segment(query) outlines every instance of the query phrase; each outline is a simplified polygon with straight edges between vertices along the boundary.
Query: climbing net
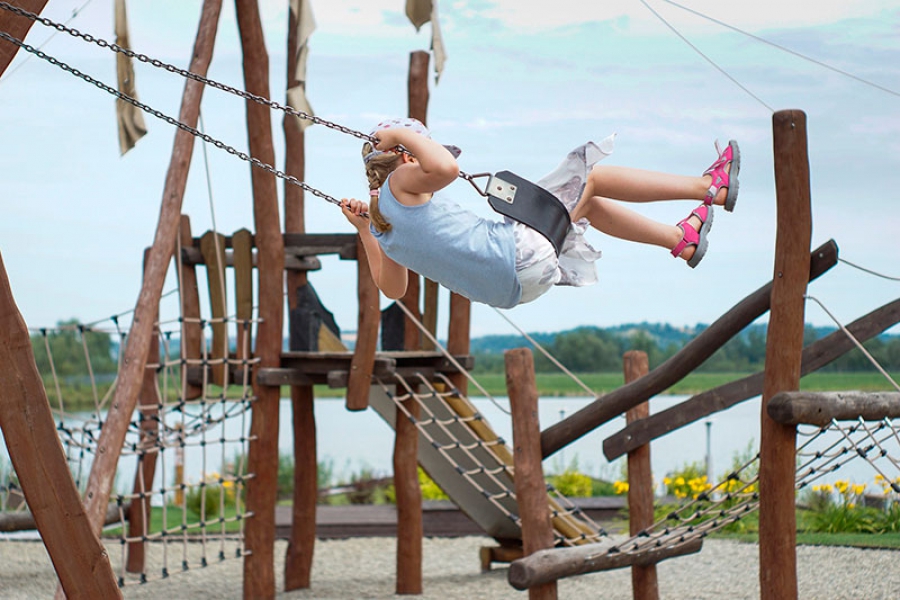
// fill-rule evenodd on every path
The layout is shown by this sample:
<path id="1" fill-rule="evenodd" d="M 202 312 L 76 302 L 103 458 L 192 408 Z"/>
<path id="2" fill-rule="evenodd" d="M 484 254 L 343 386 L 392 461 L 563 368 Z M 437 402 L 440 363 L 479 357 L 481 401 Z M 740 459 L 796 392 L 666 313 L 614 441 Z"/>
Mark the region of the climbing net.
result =
<path id="1" fill-rule="evenodd" d="M 133 420 L 129 424 L 102 537 L 121 546 L 121 553 L 110 552 L 121 586 L 166 577 L 173 572 L 242 556 L 244 520 L 251 516 L 244 508 L 244 487 L 251 474 L 247 472 L 249 412 L 255 399 L 249 384 L 250 367 L 257 359 L 240 357 L 240 352 L 215 353 L 211 346 L 214 327 L 249 328 L 254 322 L 229 318 L 206 320 L 177 319 L 158 323 L 157 339 L 158 359 L 151 353 Z M 119 316 L 93 324 L 75 324 L 33 331 L 32 343 L 62 444 L 76 487 L 83 492 L 116 383 L 118 349 L 124 347 L 128 331 L 119 325 Z M 0 518 L 27 510 L 9 460 L 0 461 Z M 179 338 L 182 326 L 191 323 L 201 330 L 202 349 L 198 357 L 184 355 Z"/>

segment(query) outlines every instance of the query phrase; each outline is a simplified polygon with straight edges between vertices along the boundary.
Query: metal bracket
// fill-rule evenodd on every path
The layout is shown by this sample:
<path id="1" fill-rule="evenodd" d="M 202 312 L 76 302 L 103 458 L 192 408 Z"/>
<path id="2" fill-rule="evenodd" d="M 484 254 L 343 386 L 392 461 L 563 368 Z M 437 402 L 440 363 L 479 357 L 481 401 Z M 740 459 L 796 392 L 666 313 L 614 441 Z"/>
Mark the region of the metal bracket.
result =
<path id="1" fill-rule="evenodd" d="M 491 177 L 487 189 L 489 194 L 509 204 L 513 204 L 514 202 L 517 189 L 517 186 L 506 181 L 495 175 Z"/>

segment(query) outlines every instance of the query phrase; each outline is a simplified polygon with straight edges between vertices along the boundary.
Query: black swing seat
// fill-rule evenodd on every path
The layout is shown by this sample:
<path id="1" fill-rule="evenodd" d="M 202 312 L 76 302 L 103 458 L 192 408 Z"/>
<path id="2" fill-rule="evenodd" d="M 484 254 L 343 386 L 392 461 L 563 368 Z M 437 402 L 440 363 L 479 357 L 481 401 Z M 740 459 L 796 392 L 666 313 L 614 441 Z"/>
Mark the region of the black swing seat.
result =
<path id="1" fill-rule="evenodd" d="M 564 241 L 571 224 L 569 212 L 559 199 L 551 193 L 535 184 L 508 171 L 500 171 L 491 177 L 487 187 L 488 201 L 492 209 L 501 214 L 526 225 L 540 233 L 550 242 L 558 256 L 562 249 Z"/>

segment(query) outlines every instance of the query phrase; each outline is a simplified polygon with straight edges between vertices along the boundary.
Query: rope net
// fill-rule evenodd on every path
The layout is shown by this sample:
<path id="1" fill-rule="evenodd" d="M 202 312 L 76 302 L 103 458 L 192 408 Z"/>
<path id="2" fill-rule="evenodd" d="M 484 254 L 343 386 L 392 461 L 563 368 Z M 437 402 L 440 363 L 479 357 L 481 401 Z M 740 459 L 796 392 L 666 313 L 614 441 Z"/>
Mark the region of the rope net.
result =
<path id="1" fill-rule="evenodd" d="M 179 339 L 180 329 L 166 329 L 191 322 L 187 318 L 159 324 L 158 339 L 159 359 L 147 365 L 137 408 L 128 429 L 117 471 L 103 536 L 106 541 L 118 541 L 122 553 L 110 552 L 121 586 L 166 577 L 173 572 L 243 555 L 243 524 L 250 515 L 244 508 L 244 487 L 251 475 L 247 471 L 249 412 L 255 399 L 249 384 L 250 367 L 257 361 L 245 352 L 214 352 L 211 343 L 216 327 L 249 329 L 254 322 L 228 318 L 194 322 L 201 332 L 202 349 L 198 357 L 183 356 Z M 116 385 L 117 362 L 128 335 L 115 318 L 90 325 L 76 324 L 33 332 L 32 343 L 66 457 L 77 488 L 84 493 L 104 419 Z M 28 509 L 9 460 L 0 456 L 0 517 Z"/>

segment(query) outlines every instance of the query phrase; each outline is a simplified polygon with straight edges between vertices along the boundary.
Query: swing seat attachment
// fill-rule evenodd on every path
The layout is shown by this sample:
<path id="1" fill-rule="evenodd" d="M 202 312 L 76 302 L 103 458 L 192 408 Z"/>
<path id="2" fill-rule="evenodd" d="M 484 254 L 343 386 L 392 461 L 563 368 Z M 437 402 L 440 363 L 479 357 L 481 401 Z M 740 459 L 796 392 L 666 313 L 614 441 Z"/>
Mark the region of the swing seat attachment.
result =
<path id="1" fill-rule="evenodd" d="M 551 193 L 535 184 L 508 171 L 500 171 L 491 177 L 486 189 L 489 203 L 494 211 L 526 225 L 540 233 L 550 242 L 558 257 L 562 249 L 564 241 L 571 224 L 569 212 L 560 200 Z"/>

